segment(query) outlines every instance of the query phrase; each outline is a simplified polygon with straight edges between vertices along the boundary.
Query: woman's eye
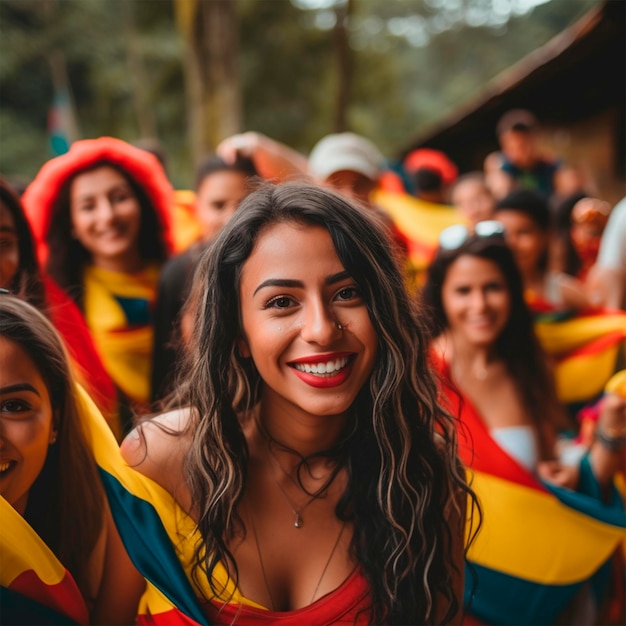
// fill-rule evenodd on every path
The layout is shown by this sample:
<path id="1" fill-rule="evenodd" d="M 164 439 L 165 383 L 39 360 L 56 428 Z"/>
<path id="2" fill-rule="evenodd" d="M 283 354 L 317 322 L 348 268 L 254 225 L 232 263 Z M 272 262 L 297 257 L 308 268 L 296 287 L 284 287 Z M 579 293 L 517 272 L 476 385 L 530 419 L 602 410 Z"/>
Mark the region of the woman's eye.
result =
<path id="1" fill-rule="evenodd" d="M 9 250 L 14 248 L 17 246 L 17 242 L 15 239 L 11 238 L 0 238 L 0 248 L 5 250 Z"/>
<path id="2" fill-rule="evenodd" d="M 359 290 L 355 287 L 349 287 L 341 289 L 338 293 L 336 297 L 340 300 L 344 300 L 345 301 L 353 299 L 359 297 Z"/>
<path id="3" fill-rule="evenodd" d="M 21 400 L 15 399 L 10 399 L 3 402 L 0 406 L 0 412 L 5 413 L 18 413 L 23 412 L 29 410 L 30 406 Z"/>
<path id="4" fill-rule="evenodd" d="M 284 309 L 289 307 L 293 302 L 291 298 L 284 296 L 280 296 L 270 300 L 266 305 L 266 308 Z"/>

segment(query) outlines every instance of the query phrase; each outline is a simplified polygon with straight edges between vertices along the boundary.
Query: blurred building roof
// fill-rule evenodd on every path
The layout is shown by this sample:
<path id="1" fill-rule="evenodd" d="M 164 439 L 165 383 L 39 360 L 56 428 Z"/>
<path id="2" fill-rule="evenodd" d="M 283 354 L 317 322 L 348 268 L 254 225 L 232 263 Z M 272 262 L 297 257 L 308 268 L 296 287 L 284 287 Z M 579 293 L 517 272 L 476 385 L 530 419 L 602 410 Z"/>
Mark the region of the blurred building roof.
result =
<path id="1" fill-rule="evenodd" d="M 482 168 L 482 158 L 498 147 L 495 130 L 498 119 L 509 109 L 524 108 L 533 111 L 543 125 L 569 125 L 614 108 L 617 112 L 616 154 L 622 165 L 626 159 L 626 3 L 622 0 L 605 0 L 570 27 L 489 82 L 478 98 L 462 106 L 428 132 L 414 139 L 399 156 L 403 158 L 409 152 L 419 147 L 430 147 L 443 151 L 451 157 L 462 171 Z"/>

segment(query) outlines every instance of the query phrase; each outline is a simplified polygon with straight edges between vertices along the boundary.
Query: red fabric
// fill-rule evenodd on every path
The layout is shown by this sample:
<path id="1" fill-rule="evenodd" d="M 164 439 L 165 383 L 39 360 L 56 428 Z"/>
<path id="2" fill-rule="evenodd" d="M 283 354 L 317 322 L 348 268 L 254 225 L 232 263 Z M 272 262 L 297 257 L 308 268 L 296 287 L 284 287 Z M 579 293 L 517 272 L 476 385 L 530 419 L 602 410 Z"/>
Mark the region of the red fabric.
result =
<path id="1" fill-rule="evenodd" d="M 411 151 L 403 161 L 403 166 L 407 172 L 412 173 L 423 168 L 433 170 L 439 174 L 444 184 L 450 184 L 456 180 L 458 173 L 458 167 L 450 160 L 446 154 L 440 151 L 427 148 L 423 148 Z"/>
<path id="2" fill-rule="evenodd" d="M 325 624 L 366 625 L 370 623 L 369 616 L 369 587 L 365 578 L 356 569 L 340 587 L 319 599 L 310 605 L 294 611 L 276 612 L 238 604 L 227 604 L 223 605 L 217 602 L 211 602 L 206 605 L 206 614 L 211 624 L 229 624 L 262 626 L 279 623 L 288 624 Z"/>
<path id="3" fill-rule="evenodd" d="M 87 390 L 100 409 L 107 415 L 114 413 L 117 407 L 117 396 L 116 389 L 101 360 L 83 316 L 77 305 L 49 277 L 44 277 L 43 281 L 51 320 L 53 324 L 63 338 L 74 363 L 78 366 L 80 382 Z"/>
<path id="4" fill-rule="evenodd" d="M 469 399 L 461 394 L 452 381 L 448 364 L 438 357 L 433 357 L 433 363 L 441 378 L 441 390 L 444 396 L 442 402 L 452 415 L 458 418 L 460 422 L 458 429 L 459 455 L 466 466 L 481 472 L 492 475 L 541 491 L 546 491 L 541 483 L 529 472 L 503 450 L 491 437 L 478 412 Z"/>
<path id="5" fill-rule="evenodd" d="M 385 170 L 379 175 L 378 184 L 378 188 L 379 188 L 385 191 L 397 193 L 406 193 L 406 189 L 403 181 L 400 175 L 390 170 Z"/>
<path id="6" fill-rule="evenodd" d="M 33 570 L 26 570 L 14 579 L 10 585 L 10 589 L 53 610 L 66 616 L 69 620 L 78 624 L 88 624 L 89 620 L 86 606 L 75 582 L 71 575 L 67 571 L 64 578 L 58 583 L 49 585 L 42 581 Z"/>
<path id="7" fill-rule="evenodd" d="M 44 268 L 48 252 L 46 238 L 55 202 L 60 191 L 65 183 L 77 173 L 105 161 L 118 165 L 145 190 L 155 209 L 163 229 L 163 236 L 168 252 L 172 253 L 173 247 L 171 229 L 173 190 L 158 159 L 153 155 L 122 140 L 111 137 L 101 137 L 74 142 L 67 153 L 49 160 L 42 167 L 35 178 L 28 186 L 21 198 L 26 215 L 30 223 L 37 246 L 40 263 Z"/>

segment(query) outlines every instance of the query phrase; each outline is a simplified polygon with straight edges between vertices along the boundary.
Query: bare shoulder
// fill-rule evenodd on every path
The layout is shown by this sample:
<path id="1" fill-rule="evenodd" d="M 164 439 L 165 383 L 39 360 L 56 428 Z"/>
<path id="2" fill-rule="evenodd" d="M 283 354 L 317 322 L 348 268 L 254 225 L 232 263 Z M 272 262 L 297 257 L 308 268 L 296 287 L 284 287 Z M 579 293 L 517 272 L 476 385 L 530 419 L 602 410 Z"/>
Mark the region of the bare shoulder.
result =
<path id="1" fill-rule="evenodd" d="M 183 463 L 191 441 L 191 434 L 187 428 L 191 415 L 189 408 L 184 408 L 161 414 L 142 422 L 131 431 L 122 442 L 120 448 L 122 456 L 128 465 L 153 480 L 167 490 L 184 506 L 186 492 L 183 475 Z"/>

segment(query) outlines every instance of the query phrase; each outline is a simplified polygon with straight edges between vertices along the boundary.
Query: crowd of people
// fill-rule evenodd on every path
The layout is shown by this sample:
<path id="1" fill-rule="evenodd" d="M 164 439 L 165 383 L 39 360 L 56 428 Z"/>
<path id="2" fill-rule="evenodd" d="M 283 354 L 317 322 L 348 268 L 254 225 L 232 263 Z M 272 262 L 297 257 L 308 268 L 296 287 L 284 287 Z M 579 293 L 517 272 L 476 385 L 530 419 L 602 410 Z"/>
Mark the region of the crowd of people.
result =
<path id="1" fill-rule="evenodd" d="M 373 142 L 352 132 L 326 135 L 305 155 L 259 132 L 229 136 L 199 165 L 184 207 L 156 151 L 111 137 L 75 141 L 67 153 L 47 161 L 22 193 L 0 180 L 0 501 L 5 529 L 0 539 L 2 624 L 156 624 L 623 624 L 626 616 L 625 570 L 626 354 L 626 198 L 613 207 L 584 187 L 574 170 L 537 149 L 538 121 L 529 111 L 511 110 L 496 128 L 501 150 L 488 155 L 481 171 L 460 172 L 447 154 L 420 147 L 393 170 Z"/>

